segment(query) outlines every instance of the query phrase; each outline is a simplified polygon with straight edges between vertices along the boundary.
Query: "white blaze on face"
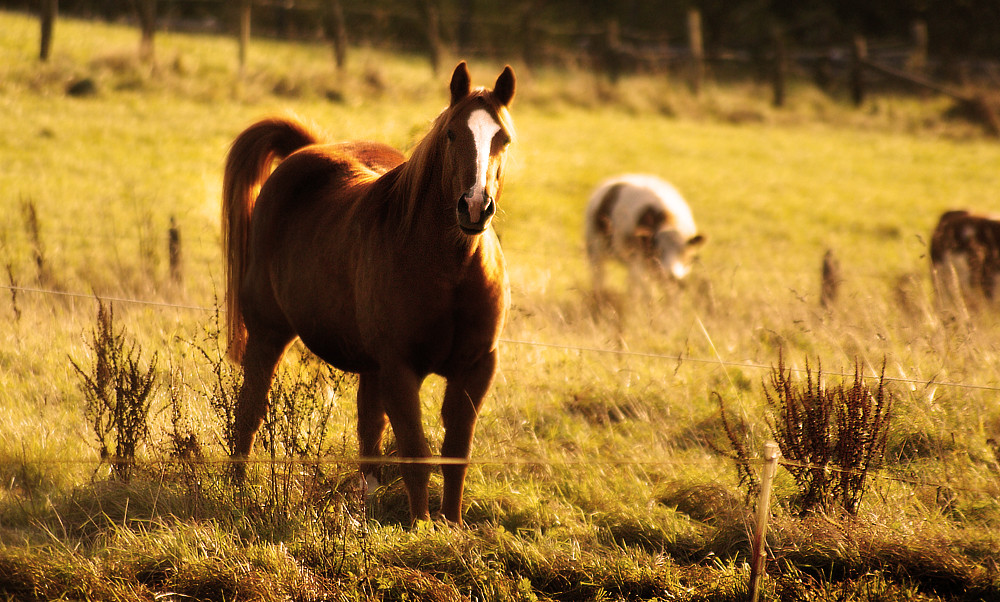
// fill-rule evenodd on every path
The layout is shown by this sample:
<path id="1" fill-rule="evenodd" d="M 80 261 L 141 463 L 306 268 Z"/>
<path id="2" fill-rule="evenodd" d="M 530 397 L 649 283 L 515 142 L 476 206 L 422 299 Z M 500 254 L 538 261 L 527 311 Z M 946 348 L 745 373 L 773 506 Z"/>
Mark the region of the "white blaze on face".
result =
<path id="1" fill-rule="evenodd" d="M 485 204 L 484 195 L 488 172 L 491 146 L 494 135 L 500 130 L 500 126 L 487 110 L 477 109 L 471 113 L 469 117 L 468 126 L 473 135 L 476 152 L 476 181 L 469 193 L 469 213 L 473 222 L 478 222 L 480 213 Z"/>

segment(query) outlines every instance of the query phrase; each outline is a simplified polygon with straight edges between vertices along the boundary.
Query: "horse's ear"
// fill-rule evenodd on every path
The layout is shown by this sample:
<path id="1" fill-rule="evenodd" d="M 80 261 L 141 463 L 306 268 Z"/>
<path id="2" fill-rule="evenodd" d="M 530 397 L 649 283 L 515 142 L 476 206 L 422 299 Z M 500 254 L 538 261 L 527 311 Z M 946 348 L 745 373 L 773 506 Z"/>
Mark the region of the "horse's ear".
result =
<path id="1" fill-rule="evenodd" d="M 451 106 L 453 106 L 467 96 L 468 96 L 471 90 L 471 80 L 469 71 L 466 62 L 462 61 L 456 67 L 453 73 L 450 85 L 451 99 Z"/>
<path id="2" fill-rule="evenodd" d="M 513 98 L 515 93 L 515 78 L 513 70 L 508 64 L 496 81 L 493 92 L 497 100 L 500 104 L 505 106 L 509 105 Z"/>

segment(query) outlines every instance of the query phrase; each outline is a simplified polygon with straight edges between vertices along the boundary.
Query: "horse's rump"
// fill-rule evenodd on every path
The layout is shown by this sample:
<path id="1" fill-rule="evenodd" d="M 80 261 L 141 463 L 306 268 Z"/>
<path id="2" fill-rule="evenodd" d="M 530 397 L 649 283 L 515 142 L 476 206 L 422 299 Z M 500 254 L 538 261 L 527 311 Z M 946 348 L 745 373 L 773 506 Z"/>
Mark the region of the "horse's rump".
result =
<path id="1" fill-rule="evenodd" d="M 269 186 L 285 189 L 286 193 L 267 196 L 283 206 L 262 209 L 279 215 L 253 221 L 260 227 L 274 228 L 294 222 L 295 209 L 287 201 L 322 197 L 315 195 L 298 196 L 286 194 L 288 189 L 307 186 L 315 190 L 322 187 L 347 188 L 354 184 L 371 181 L 403 163 L 406 157 L 396 149 L 378 142 L 358 141 L 339 143 L 322 143 L 321 138 L 299 122 L 289 118 L 271 118 L 254 123 L 235 139 L 228 156 L 224 180 L 223 205 L 223 235 L 226 264 L 227 286 L 226 295 L 228 343 L 228 356 L 238 362 L 242 358 L 247 336 L 240 293 L 247 272 L 251 231 L 251 218 L 263 188 Z M 284 166 L 272 173 L 272 169 L 278 160 Z M 311 220 L 307 217 L 297 222 L 309 226 Z"/>

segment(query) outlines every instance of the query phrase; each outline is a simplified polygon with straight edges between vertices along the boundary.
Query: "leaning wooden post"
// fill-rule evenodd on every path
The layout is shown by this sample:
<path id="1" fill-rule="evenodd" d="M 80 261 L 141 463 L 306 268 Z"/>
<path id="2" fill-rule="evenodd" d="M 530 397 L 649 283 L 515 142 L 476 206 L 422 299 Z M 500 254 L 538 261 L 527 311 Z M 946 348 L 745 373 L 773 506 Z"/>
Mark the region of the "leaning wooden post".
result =
<path id="1" fill-rule="evenodd" d="M 701 90 L 704 76 L 704 54 L 701 19 L 701 14 L 699 10 L 695 8 L 690 8 L 687 13 L 687 22 L 689 45 L 691 56 L 691 87 L 695 95 L 699 95 Z"/>
<path id="2" fill-rule="evenodd" d="M 39 57 L 42 62 L 47 61 L 50 55 L 51 49 L 54 25 L 57 17 L 58 9 L 58 0 L 41 0 L 41 31 L 40 50 Z"/>
<path id="3" fill-rule="evenodd" d="M 776 474 L 780 453 L 778 445 L 773 442 L 767 442 L 764 448 L 764 458 L 766 462 L 764 466 L 761 482 L 761 489 L 757 509 L 757 516 L 751 560 L 750 587 L 751 601 L 756 602 L 760 601 L 760 584 L 764 571 L 766 558 L 765 541 L 768 518 L 770 514 L 770 498 L 773 481 Z"/>
<path id="4" fill-rule="evenodd" d="M 245 71 L 250 34 L 251 24 L 251 0 L 242 0 L 240 10 L 239 52 L 239 69 L 241 77 Z"/>

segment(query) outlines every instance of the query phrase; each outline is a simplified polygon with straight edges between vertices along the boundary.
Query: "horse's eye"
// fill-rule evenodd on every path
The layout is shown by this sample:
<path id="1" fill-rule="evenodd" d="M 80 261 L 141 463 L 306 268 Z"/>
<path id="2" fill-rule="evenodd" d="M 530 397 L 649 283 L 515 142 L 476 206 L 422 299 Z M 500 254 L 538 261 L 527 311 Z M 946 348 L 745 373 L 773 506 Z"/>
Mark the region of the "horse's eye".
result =
<path id="1" fill-rule="evenodd" d="M 453 130 L 449 128 L 446 133 L 447 137 L 449 141 L 454 141 L 456 136 L 454 130 Z"/>

